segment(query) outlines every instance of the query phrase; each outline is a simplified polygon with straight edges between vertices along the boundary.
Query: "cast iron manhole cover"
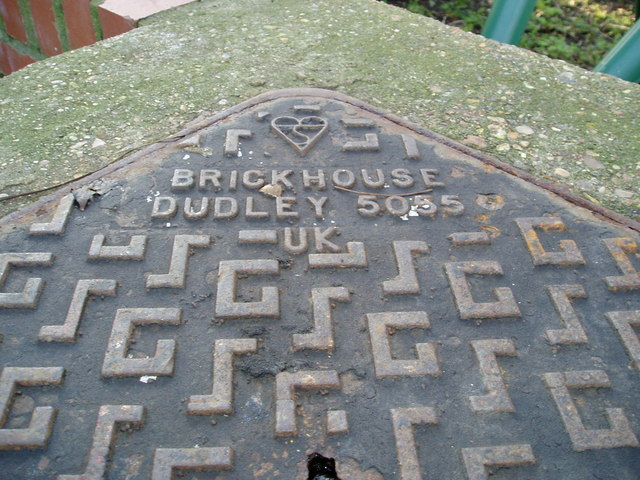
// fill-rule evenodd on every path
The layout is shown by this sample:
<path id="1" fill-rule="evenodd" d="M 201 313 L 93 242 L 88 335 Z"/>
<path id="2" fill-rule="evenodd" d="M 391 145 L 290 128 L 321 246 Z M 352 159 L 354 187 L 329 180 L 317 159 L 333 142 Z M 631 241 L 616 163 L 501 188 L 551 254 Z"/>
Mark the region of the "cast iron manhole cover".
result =
<path id="1" fill-rule="evenodd" d="M 182 137 L 163 142 L 103 173 L 89 186 L 62 193 L 4 221 L 0 238 L 0 477 L 14 479 L 306 479 L 306 457 L 314 451 L 336 459 L 341 479 L 637 479 L 639 474 L 640 262 L 634 225 L 619 226 L 501 169 L 501 165 L 350 98 L 323 90 L 279 91 L 241 105 Z"/>

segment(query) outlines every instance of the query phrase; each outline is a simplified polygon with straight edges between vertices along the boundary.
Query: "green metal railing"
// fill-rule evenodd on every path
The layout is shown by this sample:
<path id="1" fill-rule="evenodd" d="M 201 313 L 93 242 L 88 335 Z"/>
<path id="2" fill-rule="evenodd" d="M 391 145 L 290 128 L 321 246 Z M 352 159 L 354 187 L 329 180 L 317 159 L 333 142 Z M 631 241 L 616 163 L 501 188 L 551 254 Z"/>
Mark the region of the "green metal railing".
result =
<path id="1" fill-rule="evenodd" d="M 524 33 L 527 24 L 535 8 L 536 0 L 495 0 L 482 33 L 485 37 L 509 44 L 518 45 Z M 593 70 L 609 74 L 630 81 L 640 83 L 640 19 L 635 24 L 606 56 L 600 62 Z M 640 0 L 636 0 L 636 19 L 640 18 Z"/>
<path id="2" fill-rule="evenodd" d="M 616 45 L 600 62 L 593 70 L 596 71 L 610 74 L 629 81 L 640 83 L 640 19 L 634 25 Z"/>
<path id="3" fill-rule="evenodd" d="M 486 23 L 482 31 L 483 36 L 505 43 L 518 45 L 523 35 L 527 24 L 535 8 L 536 0 L 496 0 L 493 5 Z"/>

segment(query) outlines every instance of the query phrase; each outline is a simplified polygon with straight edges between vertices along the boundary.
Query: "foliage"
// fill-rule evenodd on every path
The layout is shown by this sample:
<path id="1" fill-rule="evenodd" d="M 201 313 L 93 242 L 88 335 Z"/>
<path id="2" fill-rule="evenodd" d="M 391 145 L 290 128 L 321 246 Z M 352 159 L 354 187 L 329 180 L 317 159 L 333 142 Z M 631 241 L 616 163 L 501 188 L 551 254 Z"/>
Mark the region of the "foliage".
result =
<path id="1" fill-rule="evenodd" d="M 560 58 L 587 68 L 592 67 L 613 47 L 633 24 L 632 2 L 628 2 L 626 9 L 619 5 L 625 2 L 597 2 L 586 0 L 538 0 L 532 21 L 529 24 L 522 40 L 521 46 L 555 58 Z"/>
<path id="2" fill-rule="evenodd" d="M 538 0 L 532 17 L 521 42 L 521 46 L 554 58 L 559 58 L 587 68 L 593 67 L 620 39 L 633 24 L 635 20 L 634 10 L 635 0 Z M 412 12 L 433 17 L 448 24 L 476 33 L 480 33 L 490 10 L 492 0 L 386 0 L 389 3 L 404 7 Z"/>

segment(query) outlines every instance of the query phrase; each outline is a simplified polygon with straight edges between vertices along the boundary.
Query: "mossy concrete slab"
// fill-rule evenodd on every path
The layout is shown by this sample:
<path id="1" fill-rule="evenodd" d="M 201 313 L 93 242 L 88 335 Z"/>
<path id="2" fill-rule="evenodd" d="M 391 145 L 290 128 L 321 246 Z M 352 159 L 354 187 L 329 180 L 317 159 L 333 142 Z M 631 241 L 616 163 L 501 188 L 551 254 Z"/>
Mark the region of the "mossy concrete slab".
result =
<path id="1" fill-rule="evenodd" d="M 41 190 L 93 172 L 140 148 L 176 132 L 193 122 L 265 91 L 288 87 L 320 87 L 341 91 L 479 149 L 539 177 L 564 184 L 587 199 L 636 219 L 640 218 L 640 120 L 640 86 L 595 73 L 511 46 L 505 46 L 373 0 L 355 0 L 350 2 L 281 0 L 215 0 L 199 2 L 153 16 L 128 34 L 40 62 L 0 80 L 0 195 L 7 196 Z M 0 202 L 0 215 L 6 214 L 35 199 L 35 194 Z"/>

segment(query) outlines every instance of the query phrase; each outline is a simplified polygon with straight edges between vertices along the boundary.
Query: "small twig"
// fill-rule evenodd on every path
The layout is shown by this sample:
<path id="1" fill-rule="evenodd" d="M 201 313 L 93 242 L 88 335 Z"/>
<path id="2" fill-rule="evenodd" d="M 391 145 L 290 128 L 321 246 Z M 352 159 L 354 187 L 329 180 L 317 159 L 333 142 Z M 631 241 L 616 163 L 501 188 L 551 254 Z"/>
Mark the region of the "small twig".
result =
<path id="1" fill-rule="evenodd" d="M 426 190 L 407 193 L 391 194 L 380 193 L 372 192 L 366 192 L 358 191 L 351 189 L 339 186 L 334 185 L 334 188 L 337 189 L 357 194 L 362 195 L 366 195 L 386 197 L 397 196 L 413 196 L 423 194 L 431 193 L 431 190 Z"/>
<path id="2" fill-rule="evenodd" d="M 74 178 L 70 180 L 41 189 L 0 197 L 0 202 L 37 194 L 46 192 L 55 189 L 63 187 L 78 180 L 80 180 L 96 172 L 92 171 L 79 177 Z"/>
<path id="3" fill-rule="evenodd" d="M 83 179 L 98 172 L 100 169 L 89 172 L 78 177 L 73 178 L 67 181 L 47 187 L 41 189 L 0 197 L 0 202 L 7 201 L 23 197 L 43 193 L 55 189 L 63 187 L 72 183 Z M 120 160 L 137 149 L 129 149 L 117 159 L 115 161 Z"/>

